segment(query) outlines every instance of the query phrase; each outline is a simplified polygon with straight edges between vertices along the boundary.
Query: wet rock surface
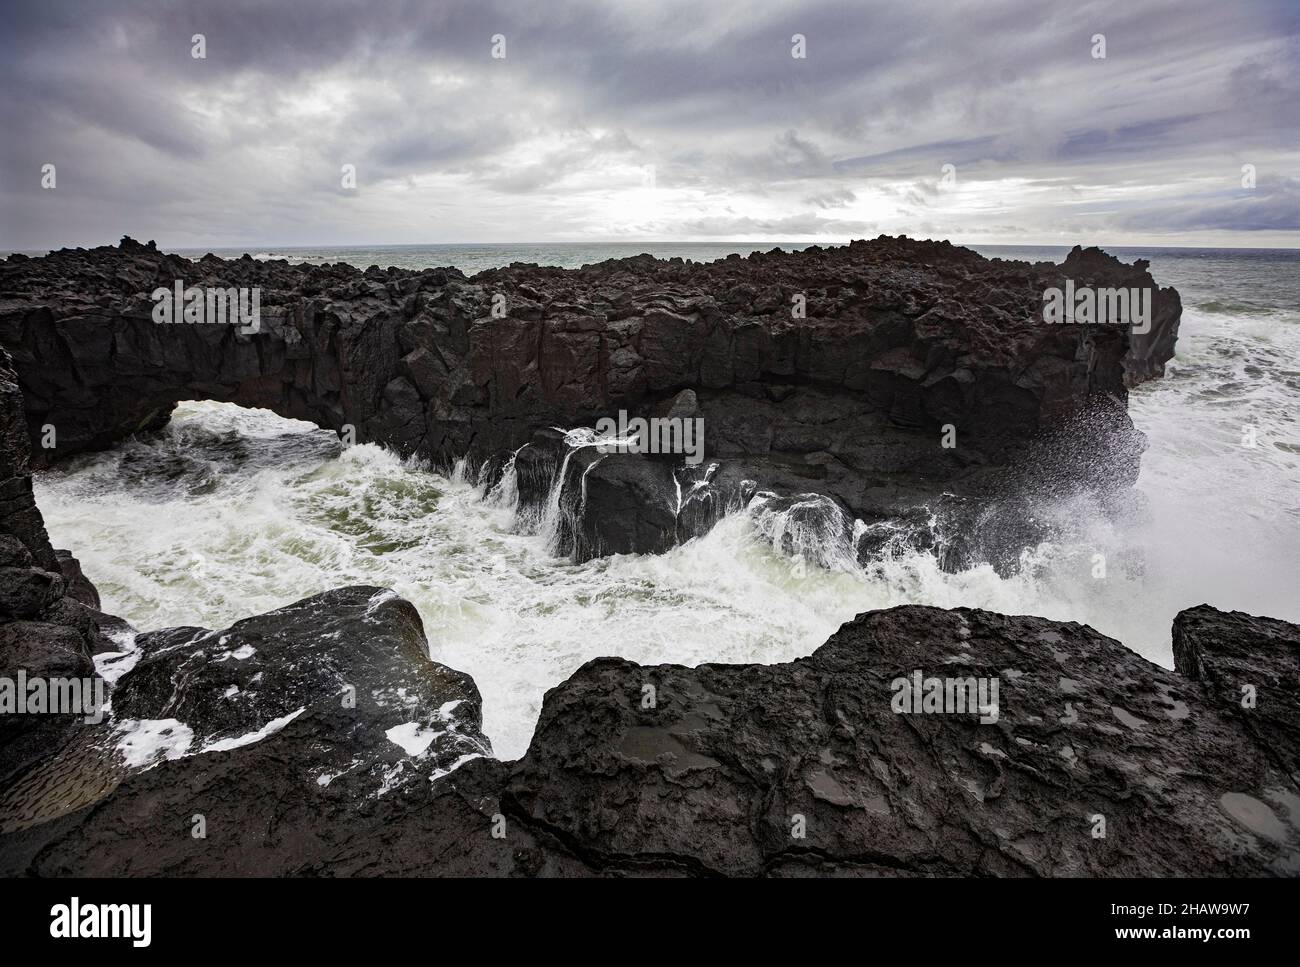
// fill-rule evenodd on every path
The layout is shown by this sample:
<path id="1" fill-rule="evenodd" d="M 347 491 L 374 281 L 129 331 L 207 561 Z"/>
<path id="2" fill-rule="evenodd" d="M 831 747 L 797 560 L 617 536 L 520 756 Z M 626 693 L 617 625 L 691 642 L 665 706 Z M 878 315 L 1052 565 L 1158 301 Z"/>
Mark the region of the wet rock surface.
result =
<path id="1" fill-rule="evenodd" d="M 327 712 L 332 704 L 354 714 L 356 728 L 370 730 L 406 727 L 412 743 L 426 747 L 419 758 L 422 768 L 448 767 L 463 755 L 490 751 L 479 729 L 481 699 L 471 677 L 430 661 L 421 621 L 414 607 L 389 590 L 351 586 L 308 598 L 272 612 L 241 621 L 223 631 L 179 627 L 136 637 L 140 660 L 120 681 L 113 695 L 114 714 L 121 719 L 144 720 L 179 719 L 193 732 L 196 752 L 246 740 L 271 724 L 320 706 Z M 385 746 L 371 734 L 354 741 L 365 748 Z M 346 771 L 354 772 L 361 766 L 354 762 Z"/>
<path id="2" fill-rule="evenodd" d="M 516 807 L 601 868 L 631 870 L 640 862 L 694 873 L 757 874 L 836 873 L 978 875 L 1220 875 L 1300 872 L 1297 787 L 1261 741 L 1198 684 L 1149 663 L 1085 626 L 975 611 L 905 607 L 859 615 L 809 658 L 779 666 L 640 667 L 614 658 L 590 663 L 548 696 L 534 740 L 508 786 Z M 998 680 L 996 723 L 982 724 L 978 713 L 898 714 L 890 684 L 919 672 L 926 678 Z M 1277 654 L 1254 659 L 1282 674 Z M 644 708 L 645 686 L 654 687 L 655 708 Z"/>
<path id="3" fill-rule="evenodd" d="M 1223 612 L 1206 605 L 1180 612 L 1173 625 L 1173 647 L 1176 669 L 1201 683 L 1220 703 L 1226 714 L 1234 715 L 1270 752 L 1295 783 L 1300 784 L 1300 627 L 1281 620 L 1257 617 L 1239 612 Z"/>
<path id="4" fill-rule="evenodd" d="M 64 582 L 66 596 L 96 611 L 100 610 L 101 602 L 97 588 L 84 572 L 80 563 L 68 550 L 56 549 L 55 553 Z"/>
<path id="5" fill-rule="evenodd" d="M 318 595 L 218 631 L 182 627 L 135 637 L 132 661 L 111 691 L 112 721 L 79 728 L 61 751 L 20 776 L 0 796 L 0 828 L 21 842 L 25 829 L 56 821 L 68 812 L 69 786 L 98 790 L 96 798 L 71 797 L 72 803 L 89 815 L 113 814 L 111 821 L 156 829 L 157 848 L 164 849 L 176 822 L 189 826 L 195 813 L 230 829 L 266 830 L 290 805 L 313 811 L 320 823 L 347 823 L 342 814 L 391 795 L 492 751 L 481 730 L 481 699 L 471 677 L 430 661 L 421 621 L 414 607 L 388 590 L 350 586 Z M 168 808 L 194 806 L 187 816 Z"/>
<path id="6" fill-rule="evenodd" d="M 823 493 L 867 525 L 921 510 L 944 494 L 992 499 L 1045 479 L 1056 488 L 1121 489 L 1135 480 L 1143 442 L 1125 413 L 1126 387 L 1159 374 L 1172 354 L 1181 307 L 1176 290 L 1157 287 L 1143 262 L 1126 265 L 1095 249 L 1075 249 L 1063 264 L 993 261 L 951 244 L 883 237 L 838 248 L 762 253 L 704 264 L 640 256 L 567 270 L 520 264 L 467 277 L 455 269 L 407 270 L 174 256 L 137 242 L 0 263 L 0 342 L 14 354 L 33 440 L 49 425 L 57 429 L 57 446 L 36 454 L 45 463 L 163 425 L 178 400 L 211 399 L 263 407 L 449 466 L 458 458 L 496 470 L 540 431 L 588 426 L 618 413 L 704 421 L 706 459 L 721 462 L 720 476 L 781 494 Z M 678 479 L 625 458 L 593 467 L 585 538 L 575 541 L 575 555 L 656 550 L 681 528 L 648 506 L 634 523 L 622 519 L 636 501 L 676 504 Z M 1139 337 L 1121 325 L 1046 325 L 1042 292 L 1067 280 L 1083 285 L 1152 289 L 1152 331 Z M 261 330 L 248 335 L 229 325 L 156 325 L 149 293 L 179 279 L 187 286 L 260 288 Z M 685 529 L 690 532 L 710 517 L 696 503 Z M 740 491 L 722 488 L 708 500 L 730 504 Z"/>
<path id="7" fill-rule="evenodd" d="M 51 545 L 33 493 L 30 471 L 31 454 L 22 396 L 10 357 L 0 348 L 0 678 L 16 683 L 20 673 L 27 679 L 80 679 L 94 675 L 93 653 L 112 647 L 100 632 L 94 606 L 83 603 L 99 597 L 72 559 L 62 559 Z M 57 744 L 74 719 L 74 715 L 19 714 L 0 714 L 0 781 Z"/>
<path id="8" fill-rule="evenodd" d="M 129 778 L 98 805 L 8 838 L 0 849 L 8 872 L 75 874 L 761 875 L 1230 876 L 1300 873 L 1300 797 L 1280 759 L 1297 751 L 1286 732 L 1263 733 L 1222 701 L 1213 684 L 1153 665 L 1084 625 L 964 609 L 902 607 L 859 615 L 808 658 L 781 665 L 642 666 L 615 658 L 592 661 L 547 695 L 533 743 L 518 763 L 478 758 L 430 783 L 426 777 L 359 804 L 337 784 L 317 788 L 300 763 L 338 735 L 305 715 L 248 747 L 169 761 Z M 900 711 L 898 681 L 972 681 L 971 707 L 917 705 Z M 1253 678 L 1290 675 L 1289 655 L 1237 636 L 1223 648 L 1249 660 Z M 1241 632 L 1243 619 L 1200 608 L 1191 617 Z M 207 840 L 189 835 L 194 813 L 207 816 Z M 1295 639 L 1295 626 L 1266 622 Z"/>

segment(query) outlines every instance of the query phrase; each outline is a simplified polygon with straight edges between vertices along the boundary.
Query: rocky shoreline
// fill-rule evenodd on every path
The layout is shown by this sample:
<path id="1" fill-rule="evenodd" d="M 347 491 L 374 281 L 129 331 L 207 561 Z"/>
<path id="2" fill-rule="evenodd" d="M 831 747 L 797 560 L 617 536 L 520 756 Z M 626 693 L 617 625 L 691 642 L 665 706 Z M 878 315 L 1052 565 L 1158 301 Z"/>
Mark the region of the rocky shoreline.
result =
<path id="1" fill-rule="evenodd" d="M 219 629 L 175 628 L 140 634 L 106 613 L 72 555 L 52 548 L 31 492 L 31 469 L 163 425 L 178 400 L 201 398 L 261 406 L 446 466 L 457 460 L 525 519 L 549 519 L 554 551 L 572 556 L 659 551 L 704 532 L 738 504 L 781 521 L 777 547 L 821 565 L 868 560 L 888 540 L 937 540 L 919 517 L 950 514 L 947 563 L 1004 560 L 1027 541 L 1024 494 L 1077 488 L 1119 500 L 1136 477 L 1143 442 L 1126 415 L 1127 387 L 1160 374 L 1177 338 L 1178 294 L 1100 252 L 1075 250 L 1064 265 L 1001 263 L 943 244 L 884 238 L 836 249 L 762 255 L 704 265 L 636 258 L 570 271 L 518 265 L 475 275 L 174 257 L 137 243 L 0 264 L 0 676 L 109 678 L 112 714 L 97 726 L 68 715 L 0 715 L 0 875 L 1293 876 L 1300 872 L 1300 626 L 1201 606 L 1174 618 L 1175 670 L 1160 668 L 1084 625 L 960 608 L 901 607 L 858 615 L 809 657 L 781 665 L 642 666 L 614 657 L 591 661 L 548 692 L 529 752 L 515 763 L 493 759 L 472 679 L 432 661 L 416 609 L 382 587 L 343 587 Z M 1066 277 L 1156 289 L 1152 330 L 1042 325 L 1040 291 Z M 145 293 L 178 277 L 193 285 L 263 286 L 263 331 L 153 324 Z M 619 411 L 705 420 L 705 461 L 603 452 L 565 432 Z M 995 686 L 980 707 L 898 707 L 900 681 Z M 805 296 L 807 317 L 790 317 L 793 296 Z M 956 427 L 957 447 L 940 445 L 945 426 Z"/>
<path id="2" fill-rule="evenodd" d="M 859 615 L 808 658 L 781 665 L 641 666 L 616 658 L 594 660 L 547 694 L 533 743 L 517 763 L 492 759 L 479 733 L 473 682 L 428 660 L 414 609 L 378 588 L 344 588 L 238 624 L 218 635 L 185 628 L 155 634 L 114 694 L 124 713 L 163 721 L 179 714 L 207 747 L 165 751 L 124 770 L 83 729 L 5 794 L 0 810 L 5 823 L 26 807 L 25 825 L 0 839 L 0 874 L 48 876 L 245 875 L 1062 876 L 1293 876 L 1300 872 L 1294 690 L 1300 627 L 1201 606 L 1177 616 L 1178 669 L 1161 669 L 1083 625 L 973 610 L 907 606 Z M 893 680 L 916 673 L 1000 680 L 996 723 L 970 715 L 896 713 Z M 289 651 L 312 655 L 314 667 L 304 678 L 255 689 L 256 710 L 249 721 L 222 721 L 218 699 L 230 686 L 209 649 L 258 642 L 239 675 L 283 673 Z M 55 817 L 39 812 L 73 784 L 99 796 Z M 1241 655 L 1250 655 L 1249 679 L 1268 715 L 1240 708 Z M 243 746 L 229 740 L 269 721 L 267 734 Z M 359 682 L 355 709 L 345 706 L 346 684 Z M 385 733 L 409 722 L 404 747 Z M 199 659 L 201 680 L 178 673 Z"/>

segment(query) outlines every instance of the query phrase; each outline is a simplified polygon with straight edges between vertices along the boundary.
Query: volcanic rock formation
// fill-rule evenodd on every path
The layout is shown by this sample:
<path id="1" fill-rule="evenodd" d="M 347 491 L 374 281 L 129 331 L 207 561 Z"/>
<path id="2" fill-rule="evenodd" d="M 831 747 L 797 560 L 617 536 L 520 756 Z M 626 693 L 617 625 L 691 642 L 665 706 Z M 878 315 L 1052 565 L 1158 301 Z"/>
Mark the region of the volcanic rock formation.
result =
<path id="1" fill-rule="evenodd" d="M 340 706 L 338 687 L 355 669 L 314 674 L 283 700 L 268 698 L 235 725 L 222 719 L 227 681 L 249 680 L 236 661 L 204 663 L 201 682 L 178 673 L 188 662 L 189 629 L 149 636 L 140 665 L 124 676 L 115 695 L 132 695 L 133 714 L 183 713 L 204 730 L 252 731 L 299 702 L 308 709 L 257 742 L 168 759 L 126 776 L 97 802 L 0 838 L 0 872 L 48 875 L 768 875 L 1229 876 L 1300 874 L 1300 799 L 1296 772 L 1294 670 L 1300 651 L 1300 627 L 1201 608 L 1178 616 L 1179 671 L 1160 669 L 1086 626 L 975 610 L 902 607 L 859 615 L 808 658 L 780 665 L 641 666 L 616 658 L 594 660 L 547 694 L 532 745 L 515 764 L 479 756 L 431 782 L 455 757 L 475 754 L 475 703 L 466 697 L 465 734 L 412 755 L 382 737 L 390 722 L 418 719 L 440 734 L 439 704 L 473 686 L 426 661 L 411 607 L 395 601 L 361 618 L 374 588 L 335 591 L 203 638 L 232 645 L 281 638 L 261 666 L 269 675 L 295 652 L 343 662 L 355 647 L 385 656 L 378 665 L 366 657 L 355 709 Z M 915 677 L 999 682 L 994 707 L 899 711 L 897 682 Z M 376 681 L 411 683 L 412 677 L 430 686 L 409 691 L 398 711 L 368 691 Z M 1245 711 L 1238 702 L 1240 684 L 1254 684 L 1259 708 Z M 205 838 L 190 835 L 196 814 L 204 817 Z"/>
<path id="2" fill-rule="evenodd" d="M 16 682 L 20 672 L 30 678 L 81 678 L 94 675 L 93 653 L 114 647 L 99 631 L 97 594 L 73 557 L 52 547 L 35 501 L 29 467 L 31 451 L 24 417 L 23 398 L 8 355 L 0 348 L 0 678 Z M 46 752 L 73 720 L 65 716 L 25 716 L 0 714 L 0 777 Z"/>
<path id="3" fill-rule="evenodd" d="M 636 257 L 565 270 L 520 264 L 467 277 L 455 269 L 405 270 L 215 258 L 185 259 L 127 239 L 117 248 L 63 250 L 39 259 L 12 257 L 0 266 L 0 341 L 15 357 L 33 441 L 53 427 L 57 445 L 34 452 L 38 464 L 108 446 L 132 433 L 160 427 L 180 399 L 211 399 L 267 408 L 446 466 L 463 457 L 491 484 L 522 447 L 541 448 L 530 460 L 552 474 L 539 488 L 545 496 L 569 454 L 546 430 L 587 426 L 621 411 L 648 417 L 679 403 L 704 421 L 706 464 L 694 470 L 633 455 L 580 462 L 587 499 L 565 486 L 557 496 L 582 508 L 566 541 L 577 559 L 619 551 L 650 551 L 703 532 L 722 508 L 762 490 L 782 495 L 822 494 L 864 526 L 937 511 L 936 502 L 1002 498 L 1048 482 L 1056 492 L 1082 487 L 1109 494 L 1134 482 L 1143 443 L 1125 413 L 1127 387 L 1161 372 L 1173 349 L 1181 307 L 1177 292 L 1157 287 L 1141 260 L 1129 266 L 1095 249 L 1074 249 L 1063 264 L 993 261 L 951 244 L 883 237 L 836 248 L 735 256 L 709 264 Z M 1068 279 L 1083 285 L 1151 289 L 1151 332 L 1135 336 L 1123 325 L 1046 325 L 1042 293 Z M 184 286 L 261 288 L 260 330 L 249 335 L 230 325 L 156 325 L 150 292 Z"/>
<path id="4" fill-rule="evenodd" d="M 0 832 L 12 833 L 99 803 L 131 776 L 142 774 L 187 788 L 190 801 L 207 804 L 192 810 L 230 832 L 264 803 L 270 825 L 288 809 L 303 808 L 346 826 L 341 813 L 449 771 L 468 758 L 491 754 L 480 728 L 480 697 L 471 677 L 430 661 L 421 620 L 412 605 L 383 588 L 349 587 L 327 592 L 215 632 L 185 626 L 137 636 L 124 656 L 125 669 L 112 693 L 112 721 L 96 725 L 77 724 L 33 767 L 16 775 L 0 795 Z M 267 824 L 258 820 L 251 828 L 255 837 L 266 834 Z M 264 787 L 255 794 L 247 785 L 254 774 Z"/>

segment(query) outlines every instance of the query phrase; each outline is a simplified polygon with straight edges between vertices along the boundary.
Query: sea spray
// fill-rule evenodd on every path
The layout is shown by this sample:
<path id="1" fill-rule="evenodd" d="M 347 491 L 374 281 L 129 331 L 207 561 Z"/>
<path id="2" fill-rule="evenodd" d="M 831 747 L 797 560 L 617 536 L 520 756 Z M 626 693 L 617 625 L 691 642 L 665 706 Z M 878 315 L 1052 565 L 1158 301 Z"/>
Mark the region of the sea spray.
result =
<path id="1" fill-rule="evenodd" d="M 802 494 L 792 498 L 782 498 L 766 491 L 754 495 L 747 509 L 756 529 L 770 541 L 775 551 L 829 570 L 857 570 L 854 540 L 855 525 L 831 498 L 818 494 Z"/>

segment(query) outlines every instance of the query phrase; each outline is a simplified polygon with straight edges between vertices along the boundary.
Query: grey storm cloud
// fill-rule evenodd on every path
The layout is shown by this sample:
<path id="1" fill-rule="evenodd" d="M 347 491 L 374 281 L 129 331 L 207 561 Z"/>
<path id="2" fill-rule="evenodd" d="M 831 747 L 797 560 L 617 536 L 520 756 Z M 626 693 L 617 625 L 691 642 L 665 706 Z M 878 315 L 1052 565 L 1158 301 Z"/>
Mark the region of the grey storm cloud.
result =
<path id="1" fill-rule="evenodd" d="M 876 230 L 1013 241 L 1057 240 L 1066 226 L 1093 225 L 1107 239 L 1296 244 L 1300 127 L 1300 7 L 1292 0 L 1155 0 L 1137 5 L 1127 0 L 959 0 L 912 3 L 671 1 L 649 4 L 589 0 L 392 2 L 201 2 L 20 0 L 7 5 L 0 57 L 0 248 L 106 243 L 126 232 L 173 246 L 767 236 L 832 241 Z M 41 187 L 45 164 L 56 167 L 57 187 Z M 355 166 L 356 189 L 341 184 L 342 166 Z M 1246 163 L 1259 172 L 1254 188 L 1240 183 Z M 192 57 L 193 35 L 203 34 L 206 57 Z M 803 36 L 807 57 L 792 57 L 794 35 Z M 505 58 L 492 57 L 494 36 L 505 37 Z M 1097 33 L 1105 36 L 1106 58 L 1093 57 Z"/>

